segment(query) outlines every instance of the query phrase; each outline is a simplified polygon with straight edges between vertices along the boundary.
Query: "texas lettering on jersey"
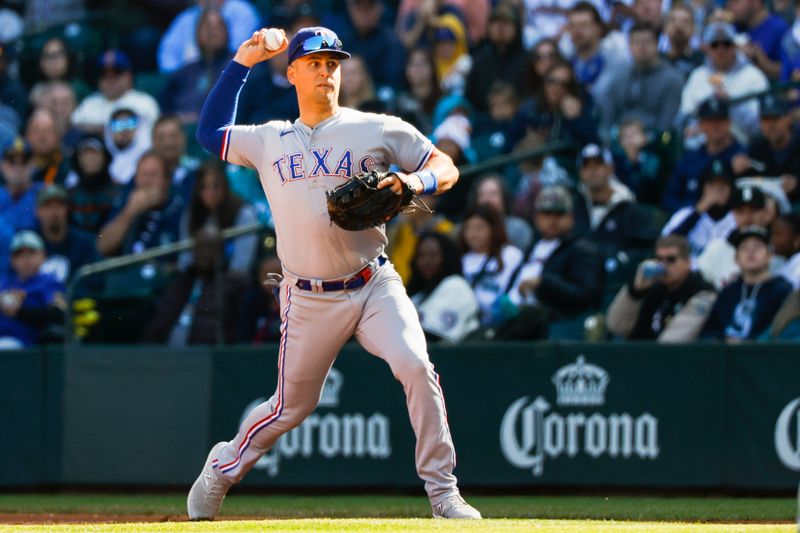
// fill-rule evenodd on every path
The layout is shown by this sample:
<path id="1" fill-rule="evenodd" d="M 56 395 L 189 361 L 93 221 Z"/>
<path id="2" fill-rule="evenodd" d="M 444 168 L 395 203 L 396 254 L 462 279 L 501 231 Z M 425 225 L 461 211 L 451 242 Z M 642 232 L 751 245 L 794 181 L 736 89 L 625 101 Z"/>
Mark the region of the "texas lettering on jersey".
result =
<path id="1" fill-rule="evenodd" d="M 281 184 L 304 179 L 325 176 L 348 178 L 352 177 L 354 173 L 353 169 L 354 157 L 351 149 L 346 149 L 338 155 L 333 154 L 334 148 L 312 149 L 306 155 L 301 152 L 285 154 L 273 161 L 271 166 L 279 177 Z M 369 155 L 361 158 L 357 164 L 355 173 L 368 172 L 375 163 L 375 159 Z M 305 156 L 312 162 L 312 171 L 306 176 Z"/>

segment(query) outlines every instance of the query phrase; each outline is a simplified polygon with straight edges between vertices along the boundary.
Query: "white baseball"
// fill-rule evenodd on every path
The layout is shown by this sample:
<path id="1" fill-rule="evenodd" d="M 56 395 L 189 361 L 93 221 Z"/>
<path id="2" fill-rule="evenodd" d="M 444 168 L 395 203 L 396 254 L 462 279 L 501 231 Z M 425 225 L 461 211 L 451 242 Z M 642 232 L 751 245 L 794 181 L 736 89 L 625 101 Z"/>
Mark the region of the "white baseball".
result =
<path id="1" fill-rule="evenodd" d="M 269 51 L 273 51 L 279 49 L 283 43 L 284 39 L 284 33 L 280 30 L 275 28 L 263 29 L 262 33 L 264 37 L 264 43 L 265 49 Z"/>

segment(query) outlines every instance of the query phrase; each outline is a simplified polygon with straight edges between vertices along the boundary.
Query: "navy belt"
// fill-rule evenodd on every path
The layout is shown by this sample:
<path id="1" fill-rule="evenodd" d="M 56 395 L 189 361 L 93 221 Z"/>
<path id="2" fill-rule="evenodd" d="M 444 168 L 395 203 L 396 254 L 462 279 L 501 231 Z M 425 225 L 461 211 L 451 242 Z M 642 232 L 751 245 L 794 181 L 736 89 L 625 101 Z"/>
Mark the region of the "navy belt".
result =
<path id="1" fill-rule="evenodd" d="M 301 279 L 297 279 L 296 286 L 304 290 L 316 292 L 327 292 L 347 290 L 355 290 L 365 285 L 372 277 L 377 269 L 373 269 L 373 262 L 371 262 L 350 278 L 341 280 L 327 281 Z M 382 266 L 386 263 L 387 259 L 386 255 L 380 255 L 377 259 L 378 267 Z"/>

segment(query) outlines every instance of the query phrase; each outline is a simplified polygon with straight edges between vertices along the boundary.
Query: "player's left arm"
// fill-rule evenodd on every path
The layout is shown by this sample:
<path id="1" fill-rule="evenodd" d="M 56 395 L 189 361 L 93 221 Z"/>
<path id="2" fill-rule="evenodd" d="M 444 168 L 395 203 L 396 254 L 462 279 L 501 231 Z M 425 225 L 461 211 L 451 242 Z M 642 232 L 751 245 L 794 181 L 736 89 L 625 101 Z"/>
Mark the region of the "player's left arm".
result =
<path id="1" fill-rule="evenodd" d="M 459 173 L 450 157 L 441 151 L 414 126 L 396 117 L 386 117 L 383 124 L 383 138 L 387 156 L 387 161 L 404 170 L 388 177 L 379 184 L 379 188 L 391 187 L 395 193 L 402 194 L 402 184 L 406 183 L 416 194 L 439 194 L 452 188 L 458 179 Z"/>
<path id="2" fill-rule="evenodd" d="M 404 182 L 417 194 L 440 194 L 452 188 L 459 178 L 459 171 L 449 156 L 433 145 L 431 154 L 426 163 L 420 170 L 412 173 L 405 173 L 399 172 L 391 174 L 379 184 L 377 188 L 391 187 L 396 194 L 402 194 L 402 183 Z"/>

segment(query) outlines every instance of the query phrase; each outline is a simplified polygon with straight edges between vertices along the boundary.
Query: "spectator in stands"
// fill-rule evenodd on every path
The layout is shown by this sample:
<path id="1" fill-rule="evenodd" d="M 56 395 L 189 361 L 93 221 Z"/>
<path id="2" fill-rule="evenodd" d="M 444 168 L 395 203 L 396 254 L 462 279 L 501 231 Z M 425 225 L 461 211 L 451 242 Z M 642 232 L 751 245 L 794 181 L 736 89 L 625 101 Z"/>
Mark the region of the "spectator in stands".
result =
<path id="1" fill-rule="evenodd" d="M 450 157 L 458 165 L 475 162 L 475 153 L 471 146 L 472 125 L 468 117 L 461 110 L 457 110 L 448 116 L 434 129 L 432 137 L 437 147 Z M 462 187 L 451 190 L 449 194 L 438 199 L 437 203 L 439 211 L 452 218 L 462 215 L 468 192 L 474 178 L 467 176 L 462 181 Z"/>
<path id="2" fill-rule="evenodd" d="M 617 124 L 622 118 L 637 118 L 648 131 L 661 132 L 671 130 L 680 105 L 680 93 L 684 80 L 679 72 L 658 55 L 658 33 L 654 27 L 643 23 L 636 23 L 631 29 L 629 35 L 629 44 L 633 62 L 627 72 L 612 80 L 609 96 L 613 102 L 606 108 L 611 112 L 604 117 L 605 126 L 601 125 L 600 132 Z"/>
<path id="3" fill-rule="evenodd" d="M 698 126 L 705 138 L 705 143 L 697 148 L 686 151 L 678 162 L 668 183 L 663 196 L 663 207 L 670 212 L 674 212 L 684 207 L 694 205 L 700 197 L 700 175 L 715 159 L 725 165 L 730 165 L 736 154 L 746 151 L 732 135 L 728 103 L 723 100 L 712 98 L 703 102 L 697 111 L 699 122 Z"/>
<path id="4" fill-rule="evenodd" d="M 638 266 L 634 281 L 621 288 L 608 309 L 606 320 L 609 332 L 629 340 L 656 340 L 661 343 L 682 343 L 694 341 L 699 335 L 708 317 L 716 297 L 715 289 L 697 272 L 692 270 L 688 242 L 683 236 L 671 235 L 659 239 L 655 246 L 655 258 L 644 261 Z"/>
<path id="5" fill-rule="evenodd" d="M 742 49 L 752 63 L 763 71 L 769 79 L 777 80 L 781 73 L 781 64 L 780 60 L 781 42 L 788 29 L 786 22 L 780 17 L 771 13 L 764 0 L 727 0 L 727 7 L 732 14 L 734 23 L 740 31 L 744 31 L 749 39 Z"/>
<path id="6" fill-rule="evenodd" d="M 488 38 L 485 44 L 475 53 L 473 65 L 467 78 L 465 95 L 477 112 L 488 110 L 488 94 L 493 83 L 501 81 L 511 84 L 518 83 L 526 67 L 526 54 L 522 46 L 521 31 L 519 16 L 515 7 L 507 1 L 502 1 L 494 8 L 490 17 L 488 28 Z"/>
<path id="7" fill-rule="evenodd" d="M 571 66 L 567 63 L 557 62 L 546 72 L 543 92 L 524 102 L 513 122 L 509 136 L 509 148 L 513 147 L 525 137 L 534 137 L 538 144 L 560 140 L 583 145 L 598 141 L 598 136 L 594 116 L 594 103 L 592 97 L 581 89 L 580 83 L 576 80 Z"/>
<path id="8" fill-rule="evenodd" d="M 75 273 L 81 266 L 96 261 L 98 255 L 96 251 L 94 240 L 90 235 L 71 227 L 68 221 L 69 215 L 69 197 L 67 191 L 60 185 L 46 185 L 38 192 L 37 199 L 36 217 L 38 222 L 38 232 L 42 238 L 45 246 L 46 260 L 42 267 L 42 272 L 50 273 L 61 283 L 66 285 Z"/>
<path id="9" fill-rule="evenodd" d="M 700 180 L 701 184 L 701 196 L 696 205 L 679 209 L 670 219 L 662 230 L 662 236 L 674 234 L 685 236 L 689 240 L 692 258 L 699 256 L 710 241 L 717 238 L 725 238 L 734 230 L 736 225 L 734 215 L 730 212 L 734 189 L 734 179 L 731 168 L 722 160 L 714 159 L 704 170 Z"/>
<path id="10" fill-rule="evenodd" d="M 692 71 L 703 63 L 704 59 L 703 52 L 694 46 L 695 26 L 694 14 L 691 8 L 683 4 L 677 4 L 672 7 L 667 16 L 664 31 L 666 39 L 663 45 L 663 57 L 683 75 L 683 80 L 687 79 Z"/>
<path id="11" fill-rule="evenodd" d="M 396 270 L 405 284 L 409 282 L 411 274 L 413 257 L 418 244 L 419 235 L 434 232 L 449 236 L 453 235 L 456 230 L 455 225 L 437 210 L 437 200 L 442 197 L 430 196 L 424 196 L 420 199 L 431 209 L 418 209 L 408 213 L 401 213 L 387 228 L 388 243 L 387 248 L 387 253 Z"/>
<path id="12" fill-rule="evenodd" d="M 158 67 L 161 72 L 173 72 L 188 64 L 200 59 L 201 53 L 197 46 L 196 31 L 201 13 L 205 9 L 215 9 L 220 11 L 228 29 L 228 50 L 232 52 L 236 50 L 240 44 L 251 37 L 252 33 L 261 27 L 261 21 L 257 11 L 251 2 L 244 0 L 197 0 L 196 5 L 188 7 L 176 16 L 163 36 L 158 48 Z"/>
<path id="13" fill-rule="evenodd" d="M 508 321 L 514 314 L 510 311 L 514 306 L 509 299 L 508 293 L 511 288 L 512 275 L 522 261 L 522 251 L 512 245 L 508 244 L 504 225 L 498 213 L 490 206 L 479 206 L 476 210 L 467 213 L 461 228 L 459 239 L 464 254 L 462 258 L 463 275 L 475 292 L 480 308 L 480 319 L 482 326 L 497 327 Z"/>
<path id="14" fill-rule="evenodd" d="M 574 180 L 565 169 L 561 167 L 555 158 L 551 156 L 534 156 L 519 163 L 518 168 L 521 175 L 516 187 L 512 212 L 532 224 L 535 216 L 535 201 L 538 195 L 543 188 L 559 185 L 568 188 L 574 187 Z M 530 137 L 518 145 L 517 149 L 523 151 L 531 147 L 527 143 L 531 141 Z"/>
<path id="15" fill-rule="evenodd" d="M 411 267 L 411 278 L 407 286 L 407 291 L 419 314 L 422 327 L 429 342 L 443 341 L 450 342 L 459 342 L 479 327 L 479 308 L 477 299 L 472 289 L 462 275 L 461 255 L 455 243 L 447 236 L 440 233 L 430 232 L 422 235 L 418 241 Z"/>
<path id="16" fill-rule="evenodd" d="M 25 29 L 27 34 L 45 33 L 49 30 L 61 26 L 65 26 L 86 20 L 86 0 L 26 0 L 24 4 Z"/>
<path id="17" fill-rule="evenodd" d="M 793 25 L 784 35 L 781 41 L 781 62 L 782 66 L 781 71 L 780 81 L 784 82 L 789 81 L 798 81 L 800 78 L 800 4 L 796 4 L 794 11 L 795 19 Z"/>
<path id="18" fill-rule="evenodd" d="M 768 197 L 757 187 L 746 185 L 734 188 L 730 205 L 734 225 L 727 234 L 714 236 L 705 245 L 702 250 L 695 258 L 695 266 L 709 282 L 719 289 L 726 285 L 740 273 L 735 257 L 735 249 L 729 239 L 731 234 L 737 229 L 755 225 L 765 228 L 769 227 L 771 223 L 772 210 L 768 208 Z"/>
<path id="19" fill-rule="evenodd" d="M 547 40 L 557 41 L 567 29 L 567 16 L 569 9 L 577 2 L 573 0 L 562 0 L 555 2 L 548 0 L 524 0 L 521 4 L 521 10 L 523 14 L 523 41 L 526 49 L 533 50 L 541 42 Z"/>
<path id="20" fill-rule="evenodd" d="M 477 160 L 481 160 L 498 155 L 505 150 L 508 143 L 508 139 L 521 104 L 518 92 L 514 85 L 498 80 L 491 85 L 487 96 L 488 112 L 476 114 L 476 122 L 473 143 Z"/>
<path id="21" fill-rule="evenodd" d="M 138 162 L 132 188 L 128 194 L 117 203 L 109 221 L 98 233 L 97 247 L 100 253 L 106 257 L 123 254 L 139 253 L 151 247 L 176 242 L 180 233 L 180 222 L 186 202 L 181 195 L 172 193 L 170 179 L 164 161 L 153 152 L 149 151 L 142 155 Z"/>
<path id="22" fill-rule="evenodd" d="M 619 136 L 618 143 L 621 149 L 612 154 L 617 176 L 623 184 L 630 188 L 640 203 L 656 206 L 660 204 L 665 181 L 662 177 L 662 164 L 659 155 L 653 150 L 648 147 L 649 142 L 648 137 L 641 122 L 636 117 L 622 120 L 619 126 Z"/>
<path id="23" fill-rule="evenodd" d="M 378 101 L 373 80 L 362 57 L 355 55 L 341 64 L 342 74 L 342 80 L 339 97 L 339 104 L 344 107 L 348 107 L 368 112 L 378 112 L 382 111 L 383 104 Z"/>
<path id="24" fill-rule="evenodd" d="M 79 77 L 75 71 L 74 65 L 75 61 L 67 47 L 66 41 L 59 37 L 52 37 L 46 41 L 42 47 L 39 59 L 36 79 L 31 91 L 32 96 L 41 90 L 42 86 L 50 82 L 61 81 L 69 84 L 72 88 L 77 99 L 82 99 L 90 94 L 90 89 L 86 82 Z"/>
<path id="25" fill-rule="evenodd" d="M 0 276 L 0 349 L 18 349 L 37 344 L 48 329 L 63 324 L 63 313 L 65 308 L 64 293 L 64 286 L 51 275 L 40 271 L 45 260 L 44 243 L 34 231 L 26 230 L 14 234 L 10 247 L 12 271 L 8 276 Z"/>
<path id="26" fill-rule="evenodd" d="M 115 110 L 122 108 L 132 109 L 149 128 L 159 115 L 159 106 L 153 97 L 145 93 L 133 89 L 133 75 L 131 63 L 127 55 L 119 50 L 108 50 L 99 57 L 98 64 L 101 71 L 98 83 L 99 91 L 94 93 L 82 100 L 72 116 L 72 121 L 75 126 L 86 133 L 95 134 L 101 134 Z"/>
<path id="27" fill-rule="evenodd" d="M 34 106 L 49 111 L 54 121 L 57 135 L 66 154 L 72 154 L 77 142 L 85 135 L 73 125 L 71 117 L 77 106 L 77 102 L 74 90 L 69 83 L 62 81 L 51 81 L 42 85 L 38 96 L 34 101 Z"/>
<path id="28" fill-rule="evenodd" d="M 622 31 L 629 34 L 632 27 L 638 24 L 648 25 L 656 29 L 659 34 L 662 30 L 664 9 L 662 0 L 634 0 L 631 10 L 631 18 L 623 23 Z"/>
<path id="29" fill-rule="evenodd" d="M 383 0 L 346 0 L 347 18 L 348 24 L 336 32 L 347 45 L 347 48 L 351 53 L 362 57 L 369 73 L 374 81 L 376 88 L 389 86 L 396 87 L 402 78 L 402 70 L 405 63 L 405 49 L 391 27 L 381 24 L 385 9 Z M 342 76 L 343 83 L 347 77 Z"/>
<path id="30" fill-rule="evenodd" d="M 21 120 L 15 111 L 10 107 L 0 102 L 0 150 L 12 144 L 14 139 L 20 134 L 21 126 Z"/>
<path id="31" fill-rule="evenodd" d="M 183 215 L 181 222 L 181 239 L 186 239 L 200 231 L 205 225 L 212 224 L 221 230 L 256 223 L 258 217 L 252 207 L 244 202 L 230 190 L 224 164 L 220 161 L 215 159 L 204 162 L 199 168 L 189 204 Z M 258 238 L 256 234 L 249 234 L 233 240 L 224 250 L 224 264 L 227 270 L 249 275 L 254 266 Z M 179 267 L 186 268 L 192 263 L 191 252 L 184 252 L 179 259 Z"/>
<path id="32" fill-rule="evenodd" d="M 42 184 L 33 183 L 31 176 L 32 168 L 30 164 L 31 156 L 30 149 L 23 139 L 17 138 L 3 153 L 1 168 L 4 185 L 0 190 L 0 273 L 7 271 L 8 267 L 8 247 L 12 237 L 17 232 L 24 229 L 31 229 L 35 227 L 35 212 L 36 196 Z"/>
<path id="33" fill-rule="evenodd" d="M 605 25 L 595 6 L 586 1 L 579 1 L 568 11 L 568 30 L 575 53 L 571 59 L 576 78 L 592 95 L 602 117 L 608 117 L 613 99 L 614 81 L 624 76 L 629 69 L 629 61 L 625 54 L 601 44 L 606 32 Z"/>
<path id="34" fill-rule="evenodd" d="M 425 42 L 426 31 L 430 29 L 438 15 L 452 13 L 464 19 L 466 23 L 470 43 L 474 44 L 478 43 L 485 37 L 487 24 L 491 7 L 491 0 L 401 0 L 397 10 L 396 33 L 406 48 L 411 49 L 421 45 L 430 44 Z"/>
<path id="35" fill-rule="evenodd" d="M 152 150 L 164 161 L 173 186 L 179 188 L 182 194 L 188 199 L 191 194 L 195 179 L 195 173 L 199 165 L 199 160 L 186 154 L 187 138 L 181 119 L 175 115 L 162 115 L 153 126 L 152 133 Z"/>
<path id="36" fill-rule="evenodd" d="M 800 291 L 796 290 L 787 297 L 775 316 L 769 328 L 759 338 L 760 341 L 791 341 L 796 342 L 800 341 Z"/>
<path id="37" fill-rule="evenodd" d="M 105 144 L 112 156 L 112 160 L 109 170 L 113 180 L 117 183 L 127 185 L 132 178 L 141 155 L 151 148 L 151 125 L 143 121 L 134 110 L 127 108 L 120 108 L 113 112 L 106 127 L 104 137 Z"/>
<path id="38" fill-rule="evenodd" d="M 433 128 L 432 119 L 433 112 L 442 95 L 441 89 L 437 80 L 435 66 L 430 50 L 423 48 L 415 48 L 408 53 L 405 69 L 405 87 L 397 96 L 391 104 L 391 112 L 397 115 L 414 125 L 422 132 L 427 135 L 431 134 Z"/>
<path id="39" fill-rule="evenodd" d="M 9 68 L 14 56 L 13 46 L 10 44 L 0 43 L 0 103 L 11 108 L 15 112 L 17 120 L 20 120 L 27 116 L 28 108 L 28 99 L 26 89 L 12 73 Z"/>
<path id="40" fill-rule="evenodd" d="M 800 290 L 800 213 L 790 213 L 776 218 L 771 225 L 771 244 L 774 250 L 776 262 L 779 266 L 772 269 L 776 274 L 782 276 L 793 285 L 794 290 Z"/>
<path id="41" fill-rule="evenodd" d="M 66 183 L 70 193 L 71 214 L 71 222 L 79 229 L 95 235 L 109 220 L 115 204 L 119 201 L 122 191 L 122 187 L 113 181 L 109 172 L 109 167 L 111 160 L 111 155 L 98 137 L 89 136 L 82 139 L 77 145 L 72 163 L 72 171 L 67 178 Z"/>
<path id="42" fill-rule="evenodd" d="M 577 236 L 573 233 L 574 223 L 573 203 L 568 191 L 562 187 L 546 187 L 538 196 L 535 203 L 536 213 L 535 217 L 536 239 L 526 248 L 523 260 L 519 268 L 512 276 L 512 288 L 509 293 L 511 301 L 523 309 L 519 318 L 503 331 L 498 332 L 498 338 L 515 339 L 543 337 L 547 326 L 539 320 L 551 321 L 574 317 L 578 314 L 598 309 L 601 304 L 605 276 L 603 256 L 597 246 L 589 240 Z"/>
<path id="43" fill-rule="evenodd" d="M 63 183 L 70 169 L 69 159 L 65 157 L 54 119 L 51 113 L 43 108 L 34 111 L 28 120 L 26 131 L 26 140 L 31 148 L 33 171 L 32 179 L 36 182 L 40 182 L 46 184 Z"/>
<path id="44" fill-rule="evenodd" d="M 511 194 L 502 175 L 495 173 L 489 173 L 475 183 L 468 199 L 467 210 L 472 212 L 480 205 L 487 205 L 493 208 L 500 216 L 504 223 L 509 243 L 522 250 L 527 249 L 533 238 L 533 231 L 530 225 L 524 219 L 510 214 L 511 204 Z"/>
<path id="45" fill-rule="evenodd" d="M 681 100 L 679 123 L 685 121 L 699 109 L 701 103 L 712 97 L 725 101 L 768 88 L 768 81 L 765 75 L 748 61 L 744 54 L 738 53 L 735 43 L 736 32 L 732 25 L 724 22 L 715 22 L 708 25 L 703 32 L 703 42 L 706 59 L 704 64 L 692 71 L 683 89 Z M 731 108 L 730 113 L 733 130 L 738 139 L 745 141 L 759 130 L 758 119 L 759 115 L 758 102 L 752 99 L 737 104 Z"/>
<path id="46" fill-rule="evenodd" d="M 158 343 L 176 347 L 201 344 L 236 343 L 238 339 L 239 313 L 242 294 L 247 285 L 247 277 L 239 272 L 227 272 L 220 260 L 223 244 L 219 236 L 218 228 L 205 227 L 195 234 L 196 243 L 193 252 L 194 261 L 189 268 L 179 273 L 169 286 L 157 308 L 156 314 L 146 328 L 141 341 L 148 343 Z"/>
<path id="47" fill-rule="evenodd" d="M 199 56 L 197 60 L 186 64 L 171 74 L 160 96 L 159 102 L 163 113 L 177 114 L 184 123 L 195 124 L 198 119 L 200 110 L 217 76 L 229 62 L 232 56 L 228 49 L 228 31 L 220 11 L 215 9 L 206 9 L 200 14 L 196 31 L 196 39 Z"/>
<path id="48" fill-rule="evenodd" d="M 544 82 L 547 71 L 557 62 L 564 62 L 564 58 L 562 57 L 558 48 L 558 44 L 553 38 L 544 38 L 537 42 L 535 46 L 531 49 L 528 55 L 528 61 L 524 72 L 522 78 L 523 85 L 522 92 L 526 97 L 534 97 L 539 94 L 544 90 Z"/>
<path id="49" fill-rule="evenodd" d="M 444 93 L 449 94 L 463 95 L 467 76 L 473 64 L 469 51 L 466 30 L 460 19 L 454 14 L 448 13 L 435 18 L 432 30 L 432 47 L 434 60 L 436 67 L 436 76 Z"/>
<path id="50" fill-rule="evenodd" d="M 611 154 L 596 144 L 587 144 L 579 153 L 576 164 L 579 171 L 580 179 L 578 200 L 575 209 L 575 230 L 578 235 L 585 236 L 600 248 L 606 258 L 621 250 L 639 249 L 651 247 L 659 234 L 652 215 L 638 204 L 632 192 L 616 178 Z"/>
<path id="51" fill-rule="evenodd" d="M 761 118 L 760 122 L 761 132 L 752 139 L 746 154 L 737 154 L 732 161 L 734 172 L 738 175 L 781 177 L 784 192 L 793 200 L 800 198 L 800 188 L 797 183 L 800 176 L 800 129 L 794 123 L 791 109 L 783 96 L 768 94 L 760 98 Z"/>
<path id="52" fill-rule="evenodd" d="M 768 231 L 759 226 L 749 226 L 738 230 L 732 236 L 732 241 L 736 248 L 736 259 L 742 274 L 733 282 L 721 290 L 703 330 L 703 335 L 708 338 L 723 340 L 729 343 L 737 343 L 758 338 L 770 325 L 776 313 L 793 288 L 783 277 L 773 275 L 769 269 L 771 254 Z"/>
<path id="53" fill-rule="evenodd" d="M 280 300 L 276 296 L 276 284 L 268 282 L 270 274 L 280 274 L 282 270 L 280 261 L 273 247 L 261 260 L 257 273 L 250 286 L 242 296 L 239 326 L 239 342 L 249 344 L 260 344 L 279 341 L 281 336 Z"/>

